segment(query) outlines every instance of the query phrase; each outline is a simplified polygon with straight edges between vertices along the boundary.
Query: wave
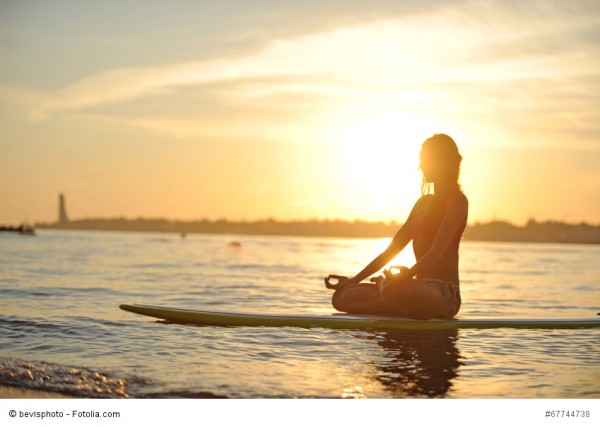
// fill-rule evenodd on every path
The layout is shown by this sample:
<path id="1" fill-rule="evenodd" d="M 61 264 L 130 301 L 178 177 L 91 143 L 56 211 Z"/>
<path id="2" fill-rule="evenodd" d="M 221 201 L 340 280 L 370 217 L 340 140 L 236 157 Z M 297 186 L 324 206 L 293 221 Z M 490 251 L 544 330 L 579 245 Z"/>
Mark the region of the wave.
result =
<path id="1" fill-rule="evenodd" d="M 205 391 L 195 391 L 179 390 L 155 392 L 143 391 L 144 387 L 153 385 L 152 381 L 136 376 L 124 376 L 81 367 L 68 366 L 42 362 L 25 361 L 13 359 L 0 360 L 0 385 L 35 391 L 57 393 L 78 398 L 225 398 L 229 396 L 219 395 Z"/>

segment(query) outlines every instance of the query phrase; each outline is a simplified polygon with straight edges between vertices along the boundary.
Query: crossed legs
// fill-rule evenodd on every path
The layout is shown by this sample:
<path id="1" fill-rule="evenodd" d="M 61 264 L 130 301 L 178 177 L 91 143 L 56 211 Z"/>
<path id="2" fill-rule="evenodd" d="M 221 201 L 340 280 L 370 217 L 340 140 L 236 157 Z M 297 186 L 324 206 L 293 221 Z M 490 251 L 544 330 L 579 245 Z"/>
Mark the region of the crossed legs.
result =
<path id="1" fill-rule="evenodd" d="M 442 291 L 417 279 L 412 279 L 407 281 L 399 282 L 390 281 L 380 293 L 376 284 L 361 284 L 349 286 L 336 290 L 332 298 L 332 304 L 336 310 L 352 314 L 365 314 L 392 315 L 418 319 L 445 318 L 449 317 L 449 308 Z"/>

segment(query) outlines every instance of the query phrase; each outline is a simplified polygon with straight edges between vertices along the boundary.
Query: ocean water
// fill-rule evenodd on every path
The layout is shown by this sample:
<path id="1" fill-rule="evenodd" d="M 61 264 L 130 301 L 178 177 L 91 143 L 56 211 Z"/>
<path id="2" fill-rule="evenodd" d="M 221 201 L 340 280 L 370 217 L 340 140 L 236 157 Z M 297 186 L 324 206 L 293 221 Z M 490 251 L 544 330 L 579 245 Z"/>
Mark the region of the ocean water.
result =
<path id="1" fill-rule="evenodd" d="M 251 236 L 155 234 L 40 230 L 35 237 L 0 232 L 0 384 L 38 390 L 54 391 L 80 397 L 366 398 L 600 398 L 600 329 L 552 330 L 506 329 L 442 331 L 392 331 L 283 328 L 203 327 L 169 324 L 118 310 L 119 303 L 137 303 L 195 309 L 279 313 L 331 313 L 331 291 L 324 288 L 322 278 L 331 273 L 353 275 L 385 247 L 390 240 Z M 458 317 L 593 317 L 600 311 L 600 246 L 465 242 L 461 246 L 461 290 L 464 304 Z M 406 249 L 395 262 L 409 265 L 415 260 Z"/>

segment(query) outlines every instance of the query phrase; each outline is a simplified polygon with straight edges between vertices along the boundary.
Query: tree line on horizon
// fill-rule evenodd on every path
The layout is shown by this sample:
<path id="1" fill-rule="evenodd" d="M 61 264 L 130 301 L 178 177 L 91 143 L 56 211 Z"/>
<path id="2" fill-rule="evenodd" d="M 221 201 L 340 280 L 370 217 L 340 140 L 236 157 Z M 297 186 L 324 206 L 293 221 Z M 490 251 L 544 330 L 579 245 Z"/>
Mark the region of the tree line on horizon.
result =
<path id="1" fill-rule="evenodd" d="M 37 228 L 83 230 L 162 232 L 189 234 L 199 233 L 205 234 L 274 235 L 367 238 L 392 237 L 402 224 L 392 221 L 387 223 L 382 221 L 374 222 L 359 220 L 350 221 L 337 219 L 329 220 L 280 221 L 272 219 L 253 221 L 230 221 L 223 219 L 213 221 L 206 219 L 195 221 L 175 221 L 164 219 L 140 219 L 114 218 L 112 219 L 83 219 L 64 222 L 35 224 Z M 467 226 L 463 236 L 464 240 L 483 241 L 581 243 L 600 243 L 600 225 L 592 225 L 585 223 L 571 224 L 554 221 L 538 222 L 532 219 L 524 226 L 518 226 L 506 221 L 477 222 Z"/>

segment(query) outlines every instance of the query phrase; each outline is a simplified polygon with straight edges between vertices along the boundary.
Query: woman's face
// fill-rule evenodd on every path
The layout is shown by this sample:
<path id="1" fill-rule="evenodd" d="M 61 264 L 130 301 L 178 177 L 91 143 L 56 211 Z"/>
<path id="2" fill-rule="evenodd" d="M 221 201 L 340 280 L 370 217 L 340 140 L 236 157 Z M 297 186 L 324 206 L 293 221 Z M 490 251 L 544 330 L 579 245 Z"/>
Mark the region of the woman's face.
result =
<path id="1" fill-rule="evenodd" d="M 420 167 L 423 173 L 426 182 L 433 182 L 437 181 L 440 176 L 440 171 L 442 167 L 443 160 L 439 154 L 430 150 L 422 149 L 420 156 Z"/>

